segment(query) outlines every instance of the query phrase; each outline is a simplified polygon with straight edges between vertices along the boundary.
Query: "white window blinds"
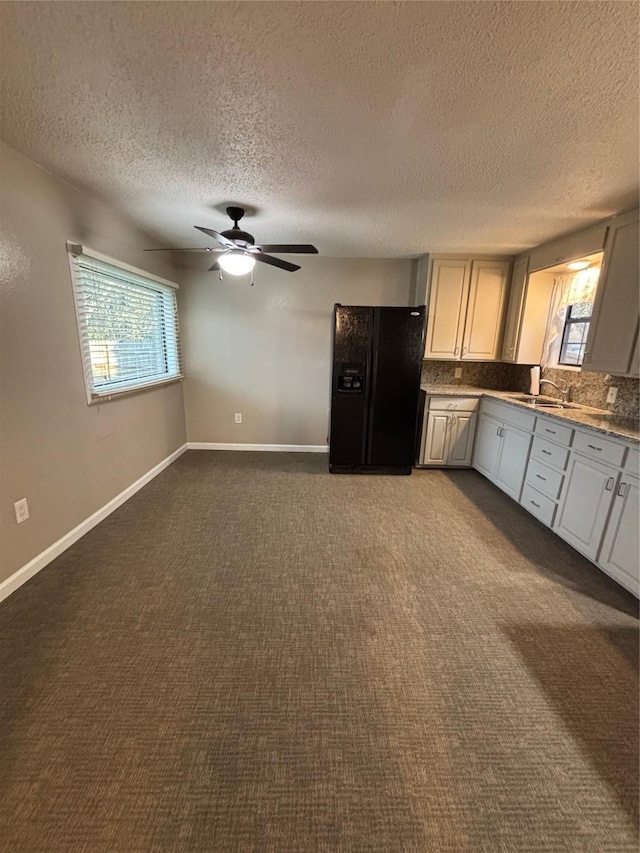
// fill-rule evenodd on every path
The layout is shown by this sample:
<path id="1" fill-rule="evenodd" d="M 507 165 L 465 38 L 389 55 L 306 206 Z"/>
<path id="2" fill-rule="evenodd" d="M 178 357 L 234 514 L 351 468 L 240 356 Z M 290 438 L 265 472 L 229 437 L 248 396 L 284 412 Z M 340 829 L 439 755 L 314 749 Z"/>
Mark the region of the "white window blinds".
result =
<path id="1" fill-rule="evenodd" d="M 181 377 L 177 308 L 174 288 L 144 275 L 88 255 L 72 253 L 71 260 L 83 362 L 89 400 L 108 397 L 121 392 L 175 379 Z"/>

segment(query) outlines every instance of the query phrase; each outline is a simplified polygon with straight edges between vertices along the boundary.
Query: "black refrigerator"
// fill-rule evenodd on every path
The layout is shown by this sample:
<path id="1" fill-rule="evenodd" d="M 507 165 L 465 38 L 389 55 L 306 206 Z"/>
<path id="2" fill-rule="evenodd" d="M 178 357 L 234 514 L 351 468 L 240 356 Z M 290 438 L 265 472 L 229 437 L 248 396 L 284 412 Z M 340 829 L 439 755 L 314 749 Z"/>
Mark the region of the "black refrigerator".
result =
<path id="1" fill-rule="evenodd" d="M 414 463 L 419 399 L 421 367 L 424 350 L 425 306 L 401 308 L 392 307 L 346 306 L 336 304 L 334 309 L 332 389 L 329 446 L 329 464 L 331 473 L 379 473 L 410 474 Z"/>

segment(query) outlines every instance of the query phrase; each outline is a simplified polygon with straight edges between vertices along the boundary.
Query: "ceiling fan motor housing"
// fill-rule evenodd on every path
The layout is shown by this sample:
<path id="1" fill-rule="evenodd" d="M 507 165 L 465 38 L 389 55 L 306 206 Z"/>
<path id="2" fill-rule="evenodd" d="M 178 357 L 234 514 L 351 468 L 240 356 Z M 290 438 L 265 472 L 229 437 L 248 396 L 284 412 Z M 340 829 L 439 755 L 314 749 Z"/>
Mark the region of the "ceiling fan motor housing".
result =
<path id="1" fill-rule="evenodd" d="M 244 244 L 248 246 L 254 245 L 254 239 L 253 235 L 238 228 L 233 228 L 221 232 L 221 235 L 237 243 Z"/>

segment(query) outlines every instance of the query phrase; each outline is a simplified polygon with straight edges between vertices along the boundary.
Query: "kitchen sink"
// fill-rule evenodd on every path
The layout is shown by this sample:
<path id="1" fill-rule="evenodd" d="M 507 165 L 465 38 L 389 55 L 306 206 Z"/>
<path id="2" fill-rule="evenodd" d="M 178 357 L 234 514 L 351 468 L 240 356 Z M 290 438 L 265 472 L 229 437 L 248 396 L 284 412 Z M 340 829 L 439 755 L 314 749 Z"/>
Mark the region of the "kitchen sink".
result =
<path id="1" fill-rule="evenodd" d="M 573 409 L 580 408 L 579 405 L 557 401 L 543 400 L 527 395 L 517 396 L 511 397 L 512 400 L 525 403 L 536 408 L 563 409 Z"/>

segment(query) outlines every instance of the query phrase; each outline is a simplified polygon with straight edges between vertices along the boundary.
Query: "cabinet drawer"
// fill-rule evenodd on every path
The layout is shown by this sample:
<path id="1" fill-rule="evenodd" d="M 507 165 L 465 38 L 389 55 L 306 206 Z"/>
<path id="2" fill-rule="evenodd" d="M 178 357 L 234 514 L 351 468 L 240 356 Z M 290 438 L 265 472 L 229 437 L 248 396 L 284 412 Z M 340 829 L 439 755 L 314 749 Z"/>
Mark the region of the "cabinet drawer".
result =
<path id="1" fill-rule="evenodd" d="M 492 417 L 504 422 L 509 423 L 522 429 L 532 432 L 534 429 L 536 417 L 532 414 L 515 405 L 503 404 L 503 403 L 485 399 L 483 402 L 483 411 Z"/>
<path id="2" fill-rule="evenodd" d="M 429 408 L 444 411 L 474 411 L 478 408 L 480 399 L 479 397 L 432 396 L 429 396 Z"/>
<path id="3" fill-rule="evenodd" d="M 531 454 L 532 458 L 559 469 L 563 471 L 566 467 L 569 455 L 569 451 L 564 448 L 559 446 L 539 437 L 534 437 L 533 445 Z"/>
<path id="4" fill-rule="evenodd" d="M 558 499 L 561 490 L 563 479 L 563 475 L 540 462 L 532 458 L 529 462 L 527 470 L 526 480 L 527 484 L 533 487 L 545 495 L 554 500 Z"/>
<path id="5" fill-rule="evenodd" d="M 526 483 L 523 489 L 520 503 L 527 510 L 545 524 L 550 527 L 552 524 L 556 508 L 556 504 L 549 498 L 541 494 Z"/>
<path id="6" fill-rule="evenodd" d="M 584 432 L 576 431 L 574 439 L 573 449 L 590 457 L 615 466 L 621 466 L 624 456 L 626 450 L 626 446 L 617 442 L 605 439 L 595 432 Z"/>
<path id="7" fill-rule="evenodd" d="M 574 430 L 566 426 L 559 424 L 554 420 L 543 416 L 539 416 L 536 421 L 535 432 L 542 437 L 565 446 L 570 446 L 573 436 Z"/>

